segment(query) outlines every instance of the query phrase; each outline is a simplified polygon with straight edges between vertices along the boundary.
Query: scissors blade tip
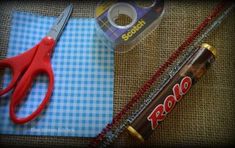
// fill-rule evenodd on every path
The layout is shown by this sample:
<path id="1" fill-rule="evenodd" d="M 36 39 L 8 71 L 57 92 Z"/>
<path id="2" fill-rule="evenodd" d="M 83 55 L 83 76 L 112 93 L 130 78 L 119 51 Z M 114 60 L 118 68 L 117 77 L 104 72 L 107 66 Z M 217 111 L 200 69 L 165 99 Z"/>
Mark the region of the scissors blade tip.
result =
<path id="1" fill-rule="evenodd" d="M 62 13 L 60 15 L 52 27 L 49 33 L 48 32 L 48 36 L 52 37 L 53 38 L 57 41 L 61 34 L 69 19 L 72 13 L 73 9 L 73 4 L 70 4 L 70 5 L 66 7 Z"/>
<path id="2" fill-rule="evenodd" d="M 73 4 L 71 3 L 72 4 L 68 4 L 70 5 L 66 7 L 64 11 L 65 13 L 66 11 L 71 12 L 73 9 Z"/>

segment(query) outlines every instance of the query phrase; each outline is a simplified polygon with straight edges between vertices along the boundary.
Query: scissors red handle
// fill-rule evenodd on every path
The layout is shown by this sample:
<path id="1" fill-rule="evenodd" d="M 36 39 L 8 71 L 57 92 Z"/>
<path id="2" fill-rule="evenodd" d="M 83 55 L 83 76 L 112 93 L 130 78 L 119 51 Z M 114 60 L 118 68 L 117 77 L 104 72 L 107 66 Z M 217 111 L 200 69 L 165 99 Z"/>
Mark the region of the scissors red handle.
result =
<path id="1" fill-rule="evenodd" d="M 18 124 L 22 124 L 32 120 L 41 113 L 41 112 L 48 102 L 52 93 L 54 82 L 54 78 L 50 60 L 51 54 L 55 45 L 55 43 L 54 39 L 49 37 L 44 37 L 42 41 L 31 49 L 24 53 L 15 57 L 7 59 L 0 61 L 0 68 L 7 67 L 11 69 L 12 69 L 12 80 L 8 86 L 3 90 L 0 93 L 0 95 L 4 94 L 10 90 L 14 87 L 16 88 L 15 89 L 12 95 L 10 105 L 10 117 L 12 121 Z M 38 107 L 33 113 L 26 117 L 20 118 L 17 117 L 15 113 L 16 108 L 25 97 L 33 82 L 33 80 L 41 73 L 45 73 L 49 78 L 49 82 L 48 89 L 44 98 L 40 105 Z"/>

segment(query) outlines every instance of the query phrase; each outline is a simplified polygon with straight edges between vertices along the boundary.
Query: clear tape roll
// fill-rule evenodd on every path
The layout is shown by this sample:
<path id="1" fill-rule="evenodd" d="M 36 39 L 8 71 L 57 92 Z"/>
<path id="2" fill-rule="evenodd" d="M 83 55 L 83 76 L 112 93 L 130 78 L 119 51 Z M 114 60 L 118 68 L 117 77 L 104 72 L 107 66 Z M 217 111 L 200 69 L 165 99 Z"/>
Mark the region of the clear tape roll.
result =
<path id="1" fill-rule="evenodd" d="M 130 48 L 125 48 L 119 49 L 119 52 L 124 52 L 134 46 L 139 39 L 141 39 L 147 35 L 149 31 L 154 29 L 159 24 L 164 13 L 165 8 L 164 4 L 164 0 L 134 1 L 125 1 L 115 0 L 111 1 L 103 0 L 98 5 L 96 9 L 96 21 L 100 32 L 112 43 L 114 47 L 121 46 L 127 46 Z"/>

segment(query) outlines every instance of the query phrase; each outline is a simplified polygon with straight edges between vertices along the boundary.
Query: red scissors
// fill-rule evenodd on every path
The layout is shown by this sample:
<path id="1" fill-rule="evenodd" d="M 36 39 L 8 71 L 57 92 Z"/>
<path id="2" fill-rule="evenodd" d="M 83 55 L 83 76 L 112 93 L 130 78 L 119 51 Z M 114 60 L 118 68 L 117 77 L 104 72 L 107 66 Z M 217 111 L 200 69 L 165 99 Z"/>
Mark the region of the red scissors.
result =
<path id="1" fill-rule="evenodd" d="M 49 101 L 53 90 L 54 84 L 54 76 L 50 60 L 51 55 L 56 43 L 61 35 L 71 15 L 73 9 L 73 5 L 71 3 L 60 15 L 52 27 L 47 36 L 42 39 L 39 43 L 32 48 L 21 54 L 17 56 L 1 60 L 0 63 L 0 68 L 10 68 L 12 72 L 12 77 L 11 81 L 6 88 L 0 90 L 0 96 L 5 94 L 14 88 L 11 98 L 10 107 L 9 111 L 10 117 L 14 123 L 21 124 L 25 123 L 32 120 L 38 116 L 42 111 L 46 105 Z M 49 78 L 48 89 L 43 100 L 36 110 L 33 111 L 33 113 L 26 117 L 18 118 L 15 113 L 16 108 L 25 97 L 31 86 L 34 79 L 41 73 L 45 73 Z"/>

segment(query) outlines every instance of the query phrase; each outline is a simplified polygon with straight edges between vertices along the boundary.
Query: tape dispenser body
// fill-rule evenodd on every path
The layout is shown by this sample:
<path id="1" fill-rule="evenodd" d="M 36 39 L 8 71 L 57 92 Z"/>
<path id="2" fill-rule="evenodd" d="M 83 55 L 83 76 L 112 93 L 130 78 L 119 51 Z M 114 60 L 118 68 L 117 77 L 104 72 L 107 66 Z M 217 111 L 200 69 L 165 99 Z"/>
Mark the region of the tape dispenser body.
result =
<path id="1" fill-rule="evenodd" d="M 148 32 L 158 26 L 159 23 L 163 14 L 164 14 L 164 0 L 153 0 L 149 6 L 146 6 L 140 5 L 140 1 L 123 1 L 118 0 L 114 1 L 101 1 L 98 5 L 96 9 L 96 21 L 98 25 L 99 30 L 106 36 L 106 38 L 114 44 L 114 46 L 123 45 L 134 45 L 137 41 L 138 39 L 142 39 Z M 128 24 L 122 25 L 118 24 L 116 21 L 119 16 L 120 15 L 124 15 L 128 16 L 131 20 Z"/>

